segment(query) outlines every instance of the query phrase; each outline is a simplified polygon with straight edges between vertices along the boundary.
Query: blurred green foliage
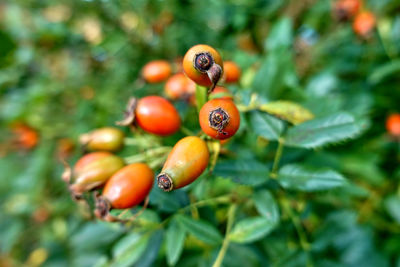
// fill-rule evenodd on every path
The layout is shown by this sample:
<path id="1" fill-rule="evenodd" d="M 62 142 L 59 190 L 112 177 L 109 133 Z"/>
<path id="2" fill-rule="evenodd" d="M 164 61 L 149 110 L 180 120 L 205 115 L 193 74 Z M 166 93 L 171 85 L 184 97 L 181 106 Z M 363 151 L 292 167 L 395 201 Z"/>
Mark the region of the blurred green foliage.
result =
<path id="1" fill-rule="evenodd" d="M 377 26 L 370 39 L 364 40 L 353 34 L 351 22 L 339 23 L 332 18 L 330 0 L 232 0 L 228 1 L 82 0 L 59 1 L 7 0 L 0 4 L 0 114 L 1 118 L 0 199 L 0 266 L 166 266 L 212 266 L 225 240 L 229 240 L 222 266 L 400 266 L 400 196 L 399 141 L 388 135 L 384 126 L 389 113 L 399 112 L 400 30 L 400 3 L 396 0 L 364 1 L 364 6 L 377 16 Z M 217 47 L 225 60 L 234 60 L 244 71 L 239 85 L 228 86 L 243 111 L 241 129 L 228 146 L 230 153 L 220 156 L 213 174 L 205 174 L 189 187 L 166 194 L 155 187 L 150 195 L 150 206 L 138 220 L 139 226 L 130 227 L 91 220 L 82 208 L 71 200 L 66 186 L 60 178 L 63 167 L 58 158 L 61 140 L 77 140 L 80 134 L 99 127 L 112 125 L 121 118 L 128 97 L 163 93 L 163 84 L 145 84 L 140 78 L 140 68 L 151 59 L 166 59 L 172 61 L 184 55 L 187 49 L 200 42 Z M 38 146 L 28 152 L 9 148 L 15 122 L 23 122 L 39 132 Z M 181 102 L 176 102 L 185 126 L 195 132 L 199 130 L 196 110 Z M 302 113 L 302 107 L 310 111 L 316 118 L 301 124 L 291 112 L 282 120 L 270 115 L 271 108 Z M 145 139 L 147 143 L 173 145 L 183 134 L 163 139 Z M 78 148 L 69 159 L 72 164 L 81 154 Z M 139 151 L 129 147 L 122 155 L 133 155 Z M 147 138 L 126 129 L 128 137 Z M 233 193 L 238 201 L 232 204 L 228 196 Z M 281 153 L 281 161 L 274 161 L 277 150 Z M 282 100 L 297 104 L 282 107 Z"/>

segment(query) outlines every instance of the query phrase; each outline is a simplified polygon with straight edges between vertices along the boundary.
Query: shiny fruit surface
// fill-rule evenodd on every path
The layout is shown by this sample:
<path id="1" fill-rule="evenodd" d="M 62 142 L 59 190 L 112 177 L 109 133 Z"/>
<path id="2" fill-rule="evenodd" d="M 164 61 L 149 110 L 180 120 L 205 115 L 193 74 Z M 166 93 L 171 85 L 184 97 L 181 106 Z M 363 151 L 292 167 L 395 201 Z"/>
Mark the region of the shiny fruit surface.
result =
<path id="1" fill-rule="evenodd" d="M 153 60 L 155 61 L 151 61 L 144 66 L 142 70 L 142 77 L 149 83 L 158 83 L 166 80 L 171 74 L 172 70 L 171 66 L 169 62 L 164 60 Z"/>
<path id="2" fill-rule="evenodd" d="M 108 152 L 94 152 L 86 155 L 79 159 L 76 163 L 73 170 L 73 183 L 69 188 L 76 194 L 80 194 L 84 192 L 92 189 L 103 184 L 116 172 L 124 166 L 123 160 L 119 157 L 112 154 Z"/>
<path id="3" fill-rule="evenodd" d="M 183 138 L 175 144 L 166 161 L 160 174 L 157 176 L 158 186 L 165 191 L 169 191 L 183 187 L 191 183 L 199 177 L 207 167 L 209 160 L 209 153 L 207 145 L 201 138 L 194 136 L 190 136 Z"/>
<path id="4" fill-rule="evenodd" d="M 207 72 L 212 66 L 215 62 L 221 69 L 221 76 L 223 69 L 223 63 L 220 54 L 215 49 L 210 46 L 199 44 L 201 45 L 196 45 L 189 49 L 185 55 L 183 61 L 183 67 L 184 71 L 188 77 L 196 83 L 203 86 L 212 86 L 213 82 Z M 200 70 L 198 65 L 202 65 L 204 67 Z M 196 62 L 200 63 L 202 64 L 196 64 Z"/>
<path id="5" fill-rule="evenodd" d="M 181 122 L 178 112 L 172 104 L 167 100 L 159 96 L 147 96 L 139 100 L 135 112 L 135 119 L 140 128 L 147 132 L 158 135 L 163 136 L 167 136 L 173 134 L 179 130 Z"/>
<path id="6" fill-rule="evenodd" d="M 123 145 L 124 133 L 120 130 L 116 128 L 110 127 L 103 127 L 105 128 L 100 128 L 80 136 L 80 140 L 81 144 L 85 145 L 88 150 L 95 151 L 111 151 L 111 152 L 119 150 Z"/>
<path id="7" fill-rule="evenodd" d="M 238 110 L 233 101 L 224 99 L 213 99 L 206 102 L 201 109 L 199 115 L 199 121 L 202 131 L 208 135 L 213 138 L 221 140 L 226 139 L 234 135 L 239 128 L 240 124 L 240 115 Z"/>
<path id="8" fill-rule="evenodd" d="M 102 194 L 111 204 L 111 208 L 121 209 L 130 208 L 137 205 L 143 201 L 150 192 L 154 181 L 154 175 L 152 170 L 145 163 L 134 163 L 124 167 L 117 172 L 107 181 Z"/>

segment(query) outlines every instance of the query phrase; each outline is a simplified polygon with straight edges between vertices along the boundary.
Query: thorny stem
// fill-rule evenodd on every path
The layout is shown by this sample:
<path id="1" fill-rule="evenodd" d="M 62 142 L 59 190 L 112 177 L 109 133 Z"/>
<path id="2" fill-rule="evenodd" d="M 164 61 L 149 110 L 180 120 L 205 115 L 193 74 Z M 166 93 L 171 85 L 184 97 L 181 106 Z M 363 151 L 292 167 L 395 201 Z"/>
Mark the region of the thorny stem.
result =
<path id="1" fill-rule="evenodd" d="M 284 146 L 284 138 L 280 137 L 278 140 L 278 147 L 275 156 L 272 169 L 270 176 L 273 178 L 275 178 L 277 177 L 277 173 L 279 166 L 280 159 L 281 159 Z"/>
<path id="2" fill-rule="evenodd" d="M 237 206 L 234 204 L 235 205 L 231 205 L 228 211 L 227 225 L 225 235 L 222 246 L 215 261 L 213 265 L 213 267 L 220 267 L 222 263 L 228 248 L 230 240 L 229 241 L 229 236 L 233 223 Z"/>
<path id="3" fill-rule="evenodd" d="M 283 209 L 288 215 L 292 222 L 299 237 L 300 243 L 301 248 L 307 253 L 310 249 L 310 245 L 307 239 L 307 236 L 301 224 L 300 218 L 294 214 L 294 213 L 290 205 L 289 201 L 285 199 L 281 199 L 280 203 Z M 313 265 L 311 257 L 308 257 L 307 266 L 308 267 L 312 267 Z"/>

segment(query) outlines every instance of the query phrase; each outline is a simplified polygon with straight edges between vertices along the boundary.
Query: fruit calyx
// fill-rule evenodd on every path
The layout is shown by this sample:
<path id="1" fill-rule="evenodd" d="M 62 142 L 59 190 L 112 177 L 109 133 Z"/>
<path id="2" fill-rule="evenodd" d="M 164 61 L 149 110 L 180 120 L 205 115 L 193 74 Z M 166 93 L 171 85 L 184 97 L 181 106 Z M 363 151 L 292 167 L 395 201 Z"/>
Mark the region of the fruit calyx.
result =
<path id="1" fill-rule="evenodd" d="M 195 69 L 202 73 L 207 73 L 208 76 L 212 84 L 209 90 L 209 93 L 212 92 L 222 75 L 222 70 L 221 66 L 217 64 L 211 54 L 207 52 L 202 52 L 195 55 L 194 60 L 194 65 Z"/>
<path id="2" fill-rule="evenodd" d="M 129 98 L 126 108 L 125 112 L 124 113 L 124 117 L 121 121 L 117 121 L 116 124 L 122 126 L 127 126 L 132 125 L 135 120 L 135 111 L 139 100 L 133 97 L 131 98 Z"/>
<path id="3" fill-rule="evenodd" d="M 230 118 L 229 114 L 223 109 L 220 106 L 219 108 L 212 110 L 209 114 L 209 119 L 208 119 L 210 127 L 215 130 L 222 134 L 226 135 L 227 133 L 223 131 L 223 130 L 229 122 Z"/>
<path id="4" fill-rule="evenodd" d="M 163 191 L 167 192 L 172 191 L 173 187 L 173 182 L 171 178 L 168 174 L 164 173 L 160 173 L 157 177 L 157 181 L 158 187 L 162 189 Z"/>

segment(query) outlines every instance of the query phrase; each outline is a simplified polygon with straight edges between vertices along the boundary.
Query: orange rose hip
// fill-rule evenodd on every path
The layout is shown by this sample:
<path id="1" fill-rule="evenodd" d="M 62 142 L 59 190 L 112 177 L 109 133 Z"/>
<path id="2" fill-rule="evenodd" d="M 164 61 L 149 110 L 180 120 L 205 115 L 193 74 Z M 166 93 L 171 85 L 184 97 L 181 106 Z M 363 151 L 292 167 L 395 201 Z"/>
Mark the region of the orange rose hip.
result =
<path id="1" fill-rule="evenodd" d="M 155 61 L 151 61 L 144 66 L 142 70 L 142 77 L 149 83 L 158 83 L 166 80 L 171 74 L 172 70 L 171 66 L 169 62 L 164 60 L 153 60 Z"/>
<path id="2" fill-rule="evenodd" d="M 169 154 L 161 172 L 157 177 L 158 186 L 166 192 L 183 187 L 191 183 L 199 177 L 207 167 L 209 160 L 209 153 L 207 145 L 201 138 L 194 136 L 188 136 L 177 142 Z"/>
<path id="3" fill-rule="evenodd" d="M 199 122 L 202 130 L 206 134 L 215 139 L 223 140 L 229 138 L 235 134 L 238 129 L 240 125 L 240 114 L 238 110 L 233 101 L 225 99 L 212 99 L 207 102 L 201 109 L 199 115 Z"/>
<path id="4" fill-rule="evenodd" d="M 139 127 L 147 132 L 158 135 L 163 136 L 167 136 L 173 134 L 179 130 L 181 122 L 178 111 L 175 108 L 169 101 L 159 96 L 149 96 L 139 99 L 135 111 L 135 119 Z"/>
<path id="5" fill-rule="evenodd" d="M 196 83 L 203 86 L 211 86 L 211 91 L 216 85 L 222 76 L 223 72 L 223 63 L 220 55 L 215 49 L 210 46 L 199 44 L 201 45 L 196 45 L 189 49 L 185 55 L 183 61 L 183 67 L 184 71 L 188 77 Z"/>

